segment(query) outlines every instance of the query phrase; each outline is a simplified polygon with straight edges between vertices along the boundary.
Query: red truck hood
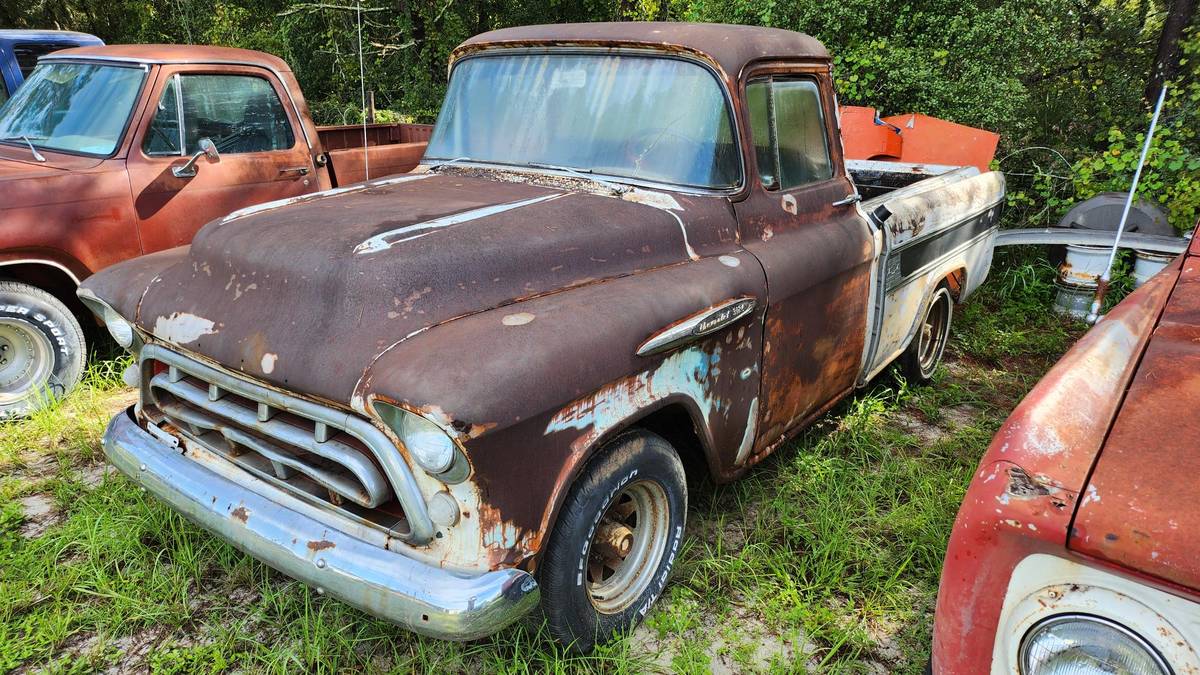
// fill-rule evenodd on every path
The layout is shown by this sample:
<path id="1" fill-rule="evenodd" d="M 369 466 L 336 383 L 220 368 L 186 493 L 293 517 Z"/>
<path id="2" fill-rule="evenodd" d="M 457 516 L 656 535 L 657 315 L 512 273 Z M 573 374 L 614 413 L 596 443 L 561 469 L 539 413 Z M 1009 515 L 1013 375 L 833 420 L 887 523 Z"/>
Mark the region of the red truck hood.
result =
<path id="1" fill-rule="evenodd" d="M 102 160 L 46 152 L 42 154 L 48 159 L 44 163 L 33 160 L 27 148 L 18 148 L 0 144 L 0 210 L 34 207 L 78 199 L 79 195 L 72 190 L 63 190 L 55 184 L 58 179 L 94 169 L 104 161 Z"/>
<path id="2" fill-rule="evenodd" d="M 453 174 L 412 175 L 367 187 L 209 223 L 195 238 L 189 252 L 159 256 L 162 266 L 137 307 L 137 322 L 146 331 L 237 370 L 292 390 L 340 403 L 349 403 L 356 383 L 379 354 L 402 339 L 446 321 L 527 298 L 688 260 L 697 251 L 727 246 L 737 237 L 726 198 L 647 193 L 619 198 L 579 190 Z M 147 288 L 147 265 L 134 260 L 94 275 L 85 285 L 128 316 L 133 309 L 128 287 Z"/>
<path id="3" fill-rule="evenodd" d="M 1077 512 L 1069 548 L 1190 588 L 1200 590 L 1200 493 L 1197 489 L 1197 478 L 1200 474 L 1200 417 L 1196 413 L 1200 392 L 1200 257 L 1196 256 L 1197 245 L 1193 245 L 1193 256 L 1184 259 L 1180 276 L 1148 345 L 1090 479 Z"/>
<path id="4" fill-rule="evenodd" d="M 66 171 L 92 169 L 104 160 L 47 151 L 40 152 L 48 161 L 40 163 L 33 158 L 28 148 L 0 142 L 0 181 L 58 175 Z"/>

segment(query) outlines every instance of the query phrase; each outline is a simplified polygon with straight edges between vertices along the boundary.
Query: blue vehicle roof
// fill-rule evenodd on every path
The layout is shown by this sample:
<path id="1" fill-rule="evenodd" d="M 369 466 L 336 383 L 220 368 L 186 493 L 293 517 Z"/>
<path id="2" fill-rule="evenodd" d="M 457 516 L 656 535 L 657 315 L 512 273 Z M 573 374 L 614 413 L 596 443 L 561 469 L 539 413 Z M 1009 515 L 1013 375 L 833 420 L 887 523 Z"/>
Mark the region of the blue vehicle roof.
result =
<path id="1" fill-rule="evenodd" d="M 95 45 L 103 44 L 102 40 L 93 35 L 85 33 L 70 31 L 52 30 L 18 29 L 0 29 L 0 45 L 9 46 L 14 43 L 34 42 L 41 43 L 51 43 L 76 46 Z"/>

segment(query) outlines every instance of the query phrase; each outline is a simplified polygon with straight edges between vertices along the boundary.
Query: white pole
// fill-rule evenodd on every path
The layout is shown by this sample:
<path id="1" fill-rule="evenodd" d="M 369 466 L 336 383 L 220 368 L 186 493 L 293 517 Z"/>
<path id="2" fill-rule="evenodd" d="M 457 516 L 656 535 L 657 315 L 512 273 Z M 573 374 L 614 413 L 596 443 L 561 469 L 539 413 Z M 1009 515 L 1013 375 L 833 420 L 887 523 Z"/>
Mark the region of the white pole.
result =
<path id="1" fill-rule="evenodd" d="M 1107 266 L 1097 284 L 1097 291 L 1087 318 L 1088 323 L 1095 324 L 1099 319 L 1099 313 L 1107 287 L 1111 279 L 1111 273 L 1119 247 L 1120 242 L 1136 192 L 1140 177 L 1154 134 L 1164 101 L 1168 83 L 1164 82 L 1159 94 L 1141 153 L 1119 223 Z"/>
<path id="2" fill-rule="evenodd" d="M 361 104 L 363 118 L 362 127 L 362 148 L 363 152 L 365 180 L 370 180 L 369 165 L 369 155 L 367 145 L 367 116 L 365 81 L 365 73 L 364 60 L 362 46 L 362 31 L 361 2 L 356 4 L 358 53 L 360 70 L 360 82 Z"/>

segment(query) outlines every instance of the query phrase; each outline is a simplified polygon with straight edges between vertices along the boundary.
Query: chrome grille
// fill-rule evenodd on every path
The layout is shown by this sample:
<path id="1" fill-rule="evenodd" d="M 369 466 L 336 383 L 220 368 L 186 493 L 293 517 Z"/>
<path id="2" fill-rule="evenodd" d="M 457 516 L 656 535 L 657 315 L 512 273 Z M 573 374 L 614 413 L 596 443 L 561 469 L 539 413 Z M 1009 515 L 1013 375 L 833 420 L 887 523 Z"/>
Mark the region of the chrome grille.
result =
<path id="1" fill-rule="evenodd" d="M 411 542 L 427 541 L 434 530 L 409 468 L 387 436 L 362 418 L 237 377 L 152 343 L 141 351 L 141 412 L 153 424 L 169 427 L 251 473 L 310 501 L 316 501 Z"/>

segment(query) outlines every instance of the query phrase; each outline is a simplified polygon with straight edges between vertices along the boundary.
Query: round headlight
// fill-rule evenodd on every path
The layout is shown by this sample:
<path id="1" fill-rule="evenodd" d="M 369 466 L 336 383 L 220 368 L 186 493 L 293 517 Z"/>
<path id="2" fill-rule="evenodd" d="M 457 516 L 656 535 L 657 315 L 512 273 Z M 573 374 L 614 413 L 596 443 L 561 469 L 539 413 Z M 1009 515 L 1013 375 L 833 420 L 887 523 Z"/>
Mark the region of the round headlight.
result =
<path id="1" fill-rule="evenodd" d="M 456 444 L 439 426 L 421 416 L 385 403 L 376 402 L 374 406 L 381 419 L 393 430 L 407 449 L 412 458 L 427 472 L 435 475 L 444 473 L 450 469 L 456 457 Z"/>
<path id="2" fill-rule="evenodd" d="M 403 442 L 417 462 L 427 471 L 434 474 L 440 474 L 449 469 L 453 461 L 455 446 L 452 440 L 443 432 L 431 423 L 425 421 L 429 428 L 425 428 L 420 424 L 412 424 L 407 434 L 402 437 Z"/>
<path id="3" fill-rule="evenodd" d="M 104 313 L 104 322 L 110 334 L 119 346 L 127 350 L 131 348 L 134 342 L 134 330 L 131 324 L 114 311 L 107 309 Z"/>
<path id="4" fill-rule="evenodd" d="M 1170 675 L 1170 669 L 1155 649 L 1140 636 L 1119 624 L 1096 617 L 1084 615 L 1063 615 L 1048 619 L 1034 626 L 1026 635 L 1020 647 L 1020 666 L 1022 675 L 1047 675 L 1085 673 L 1103 673 L 1141 675 Z"/>

